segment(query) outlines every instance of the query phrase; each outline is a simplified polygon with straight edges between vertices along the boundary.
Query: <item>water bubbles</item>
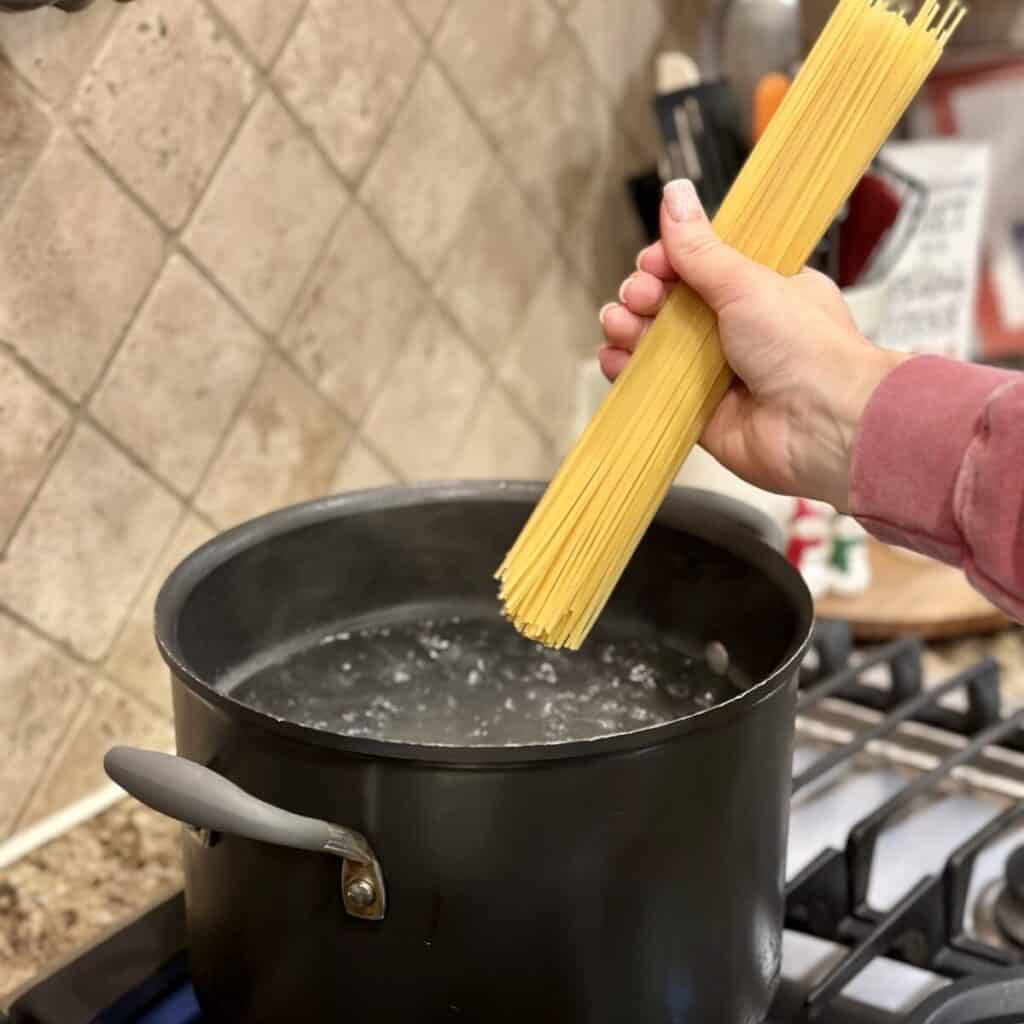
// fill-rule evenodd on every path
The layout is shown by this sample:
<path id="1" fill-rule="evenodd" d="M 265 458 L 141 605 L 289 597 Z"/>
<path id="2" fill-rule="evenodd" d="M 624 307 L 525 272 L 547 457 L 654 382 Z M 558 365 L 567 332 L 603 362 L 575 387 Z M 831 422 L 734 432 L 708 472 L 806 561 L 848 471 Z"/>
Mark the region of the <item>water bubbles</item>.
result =
<path id="1" fill-rule="evenodd" d="M 691 689 L 688 684 L 679 682 L 671 682 L 665 685 L 665 692 L 672 698 L 676 700 L 689 700 L 691 693 Z"/>
<path id="2" fill-rule="evenodd" d="M 711 644 L 698 658 L 672 638 L 667 642 L 618 636 L 613 643 L 599 638 L 576 654 L 556 653 L 521 637 L 499 619 L 462 614 L 452 618 L 332 633 L 269 668 L 264 665 L 233 687 L 233 696 L 270 715 L 347 735 L 416 743 L 483 746 L 562 742 L 648 729 L 715 704 L 737 692 L 729 677 L 720 675 L 721 653 L 711 654 Z"/>
<path id="3" fill-rule="evenodd" d="M 540 681 L 550 685 L 556 684 L 558 680 L 557 674 L 555 668 L 547 661 L 543 661 L 536 669 L 534 675 Z"/>
<path id="4" fill-rule="evenodd" d="M 716 675 L 723 676 L 728 673 L 730 659 L 726 648 L 719 642 L 712 642 L 707 647 L 705 653 L 705 657 L 709 667 Z"/>

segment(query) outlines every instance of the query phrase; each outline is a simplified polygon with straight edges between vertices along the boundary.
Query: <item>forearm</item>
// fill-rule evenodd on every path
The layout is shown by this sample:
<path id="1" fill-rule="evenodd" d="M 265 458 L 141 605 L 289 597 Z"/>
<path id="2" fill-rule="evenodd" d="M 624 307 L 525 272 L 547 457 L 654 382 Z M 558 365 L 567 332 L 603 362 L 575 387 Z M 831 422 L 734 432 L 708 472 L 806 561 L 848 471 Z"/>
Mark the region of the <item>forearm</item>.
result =
<path id="1" fill-rule="evenodd" d="M 1024 612 L 1024 376 L 935 357 L 918 357 L 904 361 L 883 378 L 867 402 L 852 444 L 849 475 L 850 511 L 880 540 L 909 548 L 964 569 L 972 583 L 995 603 L 1019 620 Z"/>

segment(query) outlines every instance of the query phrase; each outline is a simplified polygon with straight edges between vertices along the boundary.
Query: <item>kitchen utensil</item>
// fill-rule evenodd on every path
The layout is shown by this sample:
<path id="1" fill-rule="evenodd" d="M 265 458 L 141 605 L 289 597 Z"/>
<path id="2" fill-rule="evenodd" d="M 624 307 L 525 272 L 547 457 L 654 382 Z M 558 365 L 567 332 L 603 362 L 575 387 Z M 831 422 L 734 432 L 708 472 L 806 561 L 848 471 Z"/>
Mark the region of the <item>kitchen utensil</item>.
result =
<path id="1" fill-rule="evenodd" d="M 740 119 L 742 137 L 749 143 L 752 139 L 754 92 L 757 84 L 764 75 L 774 72 L 788 73 L 801 56 L 802 48 L 800 14 L 800 5 L 792 0 L 714 0 L 703 22 L 701 64 L 709 77 L 720 77 L 729 81 L 734 91 Z"/>
<path id="2" fill-rule="evenodd" d="M 753 119 L 752 138 L 755 143 L 760 139 L 772 117 L 781 105 L 790 86 L 790 78 L 782 72 L 772 72 L 762 77 L 755 88 L 753 102 Z"/>
<path id="3" fill-rule="evenodd" d="M 778 552 L 782 534 L 754 511 L 701 492 L 674 492 L 640 546 L 593 641 L 642 636 L 697 652 L 716 640 L 755 684 L 726 702 L 668 724 L 578 742 L 468 747 L 354 738 L 261 713 L 218 688 L 238 665 L 313 643 L 327 630 L 390 625 L 450 613 L 496 615 L 488 573 L 544 489 L 538 484 L 491 482 L 395 488 L 327 499 L 276 512 L 219 536 L 182 562 L 160 591 L 156 620 L 158 644 L 171 670 L 178 752 L 192 767 L 115 750 L 107 767 L 136 796 L 193 825 L 185 844 L 190 964 L 204 1013 L 223 1024 L 338 1020 L 411 1024 L 442 1019 L 608 1024 L 631 1020 L 705 1020 L 731 1024 L 761 1020 L 770 1002 L 778 971 L 796 667 L 810 629 L 812 605 L 801 580 Z M 348 839 L 321 853 L 310 850 L 336 825 Z M 274 809 L 300 816 L 298 844 Z M 383 917 L 359 914 L 387 891 Z M 358 872 L 379 864 L 379 881 Z"/>
<path id="4" fill-rule="evenodd" d="M 739 118 L 733 93 L 728 83 L 719 81 L 706 81 L 672 92 L 659 93 L 655 98 L 655 113 L 671 176 L 689 178 L 694 184 L 707 211 L 712 215 L 718 208 L 736 177 L 746 155 L 746 149 L 739 132 Z"/>

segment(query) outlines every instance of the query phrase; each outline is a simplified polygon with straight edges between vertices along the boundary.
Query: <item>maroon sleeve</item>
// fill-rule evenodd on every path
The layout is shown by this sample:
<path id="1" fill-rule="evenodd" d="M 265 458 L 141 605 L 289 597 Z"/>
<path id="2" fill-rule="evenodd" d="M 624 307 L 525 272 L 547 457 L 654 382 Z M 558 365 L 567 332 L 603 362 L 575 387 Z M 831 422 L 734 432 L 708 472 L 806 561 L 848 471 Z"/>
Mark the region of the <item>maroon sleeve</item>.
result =
<path id="1" fill-rule="evenodd" d="M 851 512 L 867 529 L 884 542 L 906 547 L 962 568 L 973 585 L 999 607 L 1018 620 L 1024 619 L 1024 375 L 931 356 L 919 356 L 902 363 L 880 384 L 867 405 L 855 442 L 851 470 Z"/>

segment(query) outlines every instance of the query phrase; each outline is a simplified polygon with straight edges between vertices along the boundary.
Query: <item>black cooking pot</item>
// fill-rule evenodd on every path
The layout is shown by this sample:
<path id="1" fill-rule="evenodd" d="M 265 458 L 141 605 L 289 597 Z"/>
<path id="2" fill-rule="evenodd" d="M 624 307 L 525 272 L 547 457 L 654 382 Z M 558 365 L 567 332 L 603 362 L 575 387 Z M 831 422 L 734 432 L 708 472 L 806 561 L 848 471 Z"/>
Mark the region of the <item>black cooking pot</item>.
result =
<path id="1" fill-rule="evenodd" d="M 779 970 L 796 670 L 812 625 L 812 603 L 801 579 L 774 547 L 781 539 L 754 510 L 703 492 L 673 491 L 637 551 L 599 624 L 607 635 L 652 636 L 698 649 L 718 640 L 754 685 L 724 703 L 678 721 L 587 741 L 512 747 L 453 747 L 350 738 L 269 717 L 218 691 L 218 681 L 255 656 L 347 623 L 396 622 L 466 607 L 498 616 L 492 573 L 543 491 L 540 484 L 475 483 L 387 489 L 317 501 L 271 514 L 219 536 L 185 560 L 167 581 L 157 603 L 156 639 L 172 673 L 178 757 L 118 748 L 107 755 L 108 774 L 144 802 L 189 824 L 185 861 L 191 972 L 204 1012 L 217 1022 L 493 1022 L 750 1024 L 767 1012 Z"/>

